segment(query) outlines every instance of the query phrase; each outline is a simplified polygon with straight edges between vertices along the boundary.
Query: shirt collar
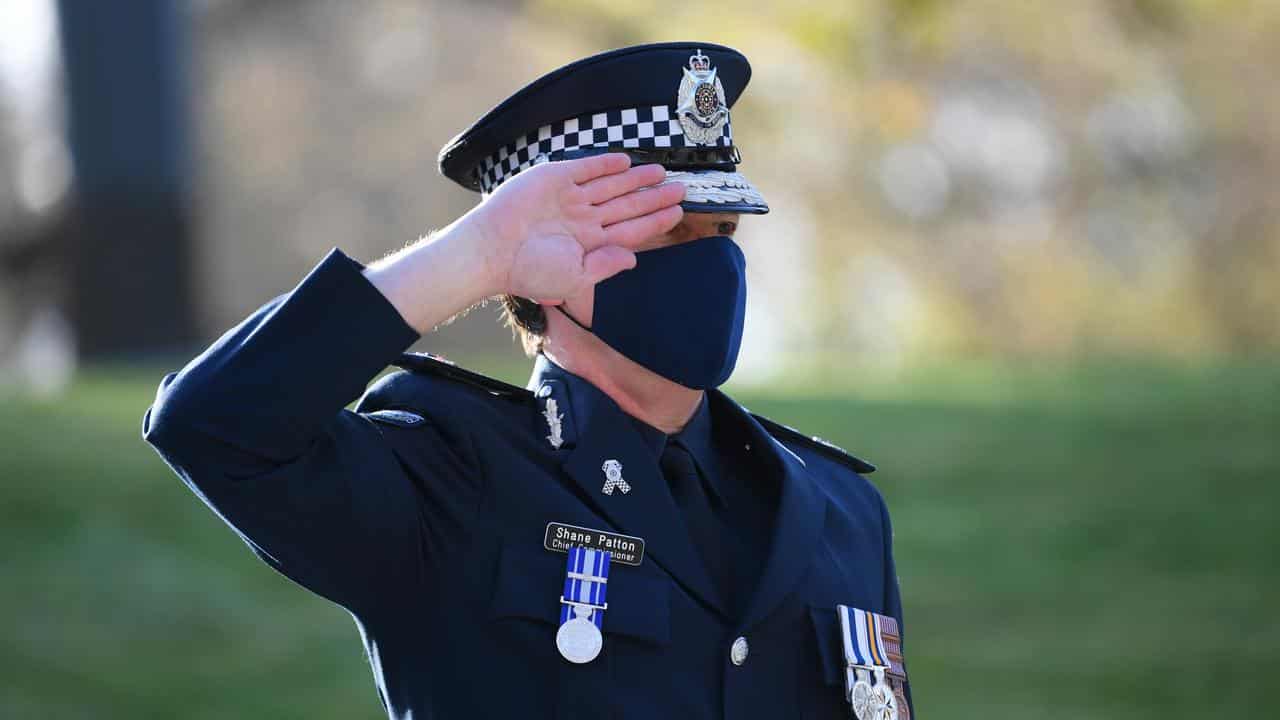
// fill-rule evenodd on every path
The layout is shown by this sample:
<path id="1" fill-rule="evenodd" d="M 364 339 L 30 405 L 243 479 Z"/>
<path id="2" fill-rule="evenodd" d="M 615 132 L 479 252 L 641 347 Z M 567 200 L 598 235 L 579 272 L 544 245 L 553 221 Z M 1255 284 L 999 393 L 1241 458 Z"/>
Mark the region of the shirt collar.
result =
<path id="1" fill-rule="evenodd" d="M 723 465 L 715 447 L 711 414 L 707 397 L 705 393 L 691 418 L 679 432 L 669 435 L 637 419 L 632 418 L 646 444 L 653 449 L 655 456 L 660 458 L 668 442 L 677 442 L 685 448 L 693 458 L 705 487 L 715 503 L 723 507 L 727 502 L 720 486 L 723 476 Z"/>
<path id="2" fill-rule="evenodd" d="M 705 486 L 713 501 L 721 507 L 728 505 L 721 485 L 724 480 L 724 468 L 721 456 L 714 443 L 713 423 L 707 396 L 705 392 L 696 410 L 684 427 L 677 433 L 668 437 L 668 441 L 677 441 L 689 451 L 698 467 Z"/>
<path id="3" fill-rule="evenodd" d="M 714 454 L 712 435 L 712 425 L 707 398 L 705 392 L 694 413 L 686 424 L 679 432 L 669 436 L 669 439 L 676 440 L 687 449 L 700 462 Z"/>

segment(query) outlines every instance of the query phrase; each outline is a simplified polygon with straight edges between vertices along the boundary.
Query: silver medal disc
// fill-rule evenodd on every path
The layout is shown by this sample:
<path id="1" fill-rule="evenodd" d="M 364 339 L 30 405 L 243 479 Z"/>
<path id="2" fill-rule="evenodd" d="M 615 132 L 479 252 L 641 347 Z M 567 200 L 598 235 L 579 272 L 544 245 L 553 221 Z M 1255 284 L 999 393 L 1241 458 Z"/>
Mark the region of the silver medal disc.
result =
<path id="1" fill-rule="evenodd" d="M 872 720 L 872 688 L 870 684 L 864 680 L 858 680 L 854 685 L 850 693 L 850 700 L 855 718 L 858 720 Z"/>
<path id="2" fill-rule="evenodd" d="M 870 705 L 872 709 L 872 717 L 876 720 L 897 720 L 898 716 L 896 699 L 893 692 L 886 683 L 880 682 L 873 690 Z"/>
<path id="3" fill-rule="evenodd" d="M 602 634 L 592 621 L 579 615 L 568 621 L 559 628 L 556 637 L 557 648 L 562 656 L 568 661 L 579 664 L 590 662 L 597 657 L 602 647 Z"/>

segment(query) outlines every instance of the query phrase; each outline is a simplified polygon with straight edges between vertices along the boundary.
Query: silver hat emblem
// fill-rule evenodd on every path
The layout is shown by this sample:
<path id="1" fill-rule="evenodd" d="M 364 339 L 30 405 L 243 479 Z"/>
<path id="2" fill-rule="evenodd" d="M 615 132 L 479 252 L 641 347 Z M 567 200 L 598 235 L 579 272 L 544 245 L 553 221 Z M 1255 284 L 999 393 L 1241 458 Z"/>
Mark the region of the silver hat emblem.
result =
<path id="1" fill-rule="evenodd" d="M 698 50 L 689 60 L 689 67 L 684 69 L 678 92 L 676 114 L 685 136 L 695 144 L 710 145 L 718 142 L 729 114 L 723 87 L 717 76 L 717 71 L 711 67 L 710 59 Z"/>
<path id="2" fill-rule="evenodd" d="M 620 490 L 624 494 L 629 493 L 631 489 L 630 485 L 622 478 L 622 466 L 620 462 L 615 459 L 610 459 L 603 462 L 602 469 L 605 474 L 606 480 L 602 488 L 603 495 L 612 495 L 615 488 Z"/>

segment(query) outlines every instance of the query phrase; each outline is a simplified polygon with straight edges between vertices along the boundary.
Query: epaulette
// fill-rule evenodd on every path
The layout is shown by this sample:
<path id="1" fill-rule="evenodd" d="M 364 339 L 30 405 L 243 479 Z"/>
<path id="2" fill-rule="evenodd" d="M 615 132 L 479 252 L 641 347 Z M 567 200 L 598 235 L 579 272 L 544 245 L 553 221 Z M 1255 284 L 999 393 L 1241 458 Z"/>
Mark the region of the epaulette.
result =
<path id="1" fill-rule="evenodd" d="M 863 474 L 868 474 L 876 470 L 876 466 L 849 453 L 843 449 L 817 436 L 809 436 L 791 427 L 778 423 L 760 415 L 752 413 L 753 417 L 771 434 L 778 439 L 786 439 L 800 442 L 805 445 L 815 449 L 832 458 L 849 466 L 857 472 Z"/>
<path id="2" fill-rule="evenodd" d="M 482 389 L 496 396 L 515 401 L 525 401 L 533 398 L 533 393 L 525 388 L 513 385 L 463 368 L 444 358 L 430 354 L 405 352 L 393 365 L 415 373 L 422 373 L 440 376 L 453 381 Z"/>

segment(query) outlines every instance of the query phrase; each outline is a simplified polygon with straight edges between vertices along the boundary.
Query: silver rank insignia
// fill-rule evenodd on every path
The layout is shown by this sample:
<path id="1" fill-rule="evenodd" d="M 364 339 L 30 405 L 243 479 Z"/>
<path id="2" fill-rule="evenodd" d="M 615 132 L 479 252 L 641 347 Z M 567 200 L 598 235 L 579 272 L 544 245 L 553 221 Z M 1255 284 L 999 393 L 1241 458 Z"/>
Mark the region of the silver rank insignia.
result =
<path id="1" fill-rule="evenodd" d="M 631 491 L 630 485 L 623 479 L 621 463 L 615 459 L 608 459 L 603 463 L 602 468 L 606 479 L 602 489 L 603 494 L 608 495 L 612 495 L 615 488 L 620 490 L 624 495 Z"/>
<path id="2" fill-rule="evenodd" d="M 554 449 L 558 449 L 562 446 L 563 442 L 561 421 L 563 420 L 563 414 L 558 412 L 558 406 L 555 398 L 547 398 L 545 402 L 544 416 L 549 426 L 549 433 L 546 437 L 549 442 Z"/>
<path id="3" fill-rule="evenodd" d="M 728 119 L 729 112 L 723 87 L 717 76 L 717 71 L 711 67 L 710 59 L 698 50 L 689 60 L 689 67 L 683 69 L 683 76 L 678 90 L 676 114 L 684 134 L 693 144 L 706 145 L 716 144 L 722 136 L 722 130 Z"/>

